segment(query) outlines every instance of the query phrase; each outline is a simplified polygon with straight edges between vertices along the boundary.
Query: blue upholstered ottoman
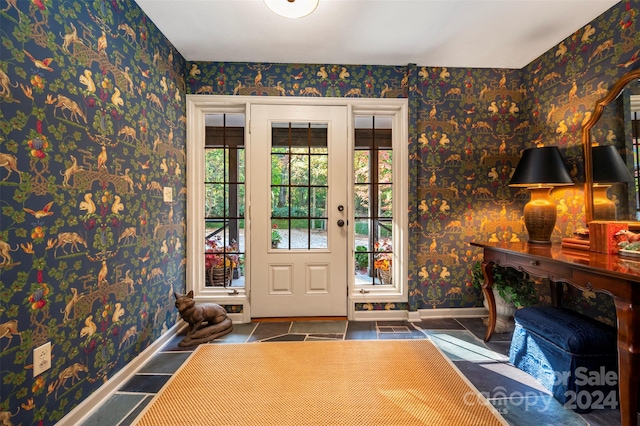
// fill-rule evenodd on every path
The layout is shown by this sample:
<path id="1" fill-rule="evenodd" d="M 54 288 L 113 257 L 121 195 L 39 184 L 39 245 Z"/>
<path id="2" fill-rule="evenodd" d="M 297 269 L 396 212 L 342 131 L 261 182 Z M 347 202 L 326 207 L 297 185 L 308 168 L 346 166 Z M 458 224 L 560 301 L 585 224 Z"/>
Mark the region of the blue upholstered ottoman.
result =
<path id="1" fill-rule="evenodd" d="M 585 412 L 604 402 L 606 408 L 612 408 L 613 403 L 617 404 L 617 391 L 617 333 L 616 329 L 593 319 L 569 310 L 551 307 L 529 307 L 515 311 L 515 327 L 510 347 L 509 359 L 513 365 L 537 379 L 560 402 L 577 411 Z M 609 398 L 606 402 L 602 397 Z"/>

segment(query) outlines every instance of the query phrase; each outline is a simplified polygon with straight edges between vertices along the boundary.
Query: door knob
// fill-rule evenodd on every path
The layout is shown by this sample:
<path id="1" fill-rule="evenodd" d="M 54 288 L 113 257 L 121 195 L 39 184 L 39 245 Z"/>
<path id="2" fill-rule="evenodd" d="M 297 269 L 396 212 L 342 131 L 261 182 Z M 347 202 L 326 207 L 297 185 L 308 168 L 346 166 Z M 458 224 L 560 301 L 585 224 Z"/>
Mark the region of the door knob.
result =
<path id="1" fill-rule="evenodd" d="M 344 206 L 343 205 L 339 205 L 338 207 L 338 211 L 342 212 L 344 210 Z"/>
<path id="2" fill-rule="evenodd" d="M 344 220 L 341 219 L 337 221 L 337 225 L 340 227 L 343 227 L 345 223 Z"/>

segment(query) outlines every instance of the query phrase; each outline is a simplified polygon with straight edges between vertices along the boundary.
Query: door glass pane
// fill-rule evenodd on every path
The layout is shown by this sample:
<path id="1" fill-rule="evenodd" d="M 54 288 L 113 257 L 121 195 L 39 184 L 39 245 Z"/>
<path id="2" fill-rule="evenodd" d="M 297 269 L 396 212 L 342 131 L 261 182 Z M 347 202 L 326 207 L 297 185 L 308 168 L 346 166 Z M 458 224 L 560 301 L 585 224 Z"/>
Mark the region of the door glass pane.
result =
<path id="1" fill-rule="evenodd" d="M 328 183 L 328 161 L 327 132 L 328 128 L 327 124 L 291 122 L 292 123 L 272 123 L 271 175 L 271 193 L 272 205 L 271 209 L 272 237 L 271 249 L 283 250 L 290 249 L 319 249 L 328 247 L 327 235 L 326 210 Z M 274 229 L 280 238 L 279 244 L 273 244 Z"/>
<path id="2" fill-rule="evenodd" d="M 203 238 L 203 244 L 205 260 L 205 285 L 213 287 L 221 286 L 244 287 L 245 219 L 245 187 L 244 114 L 208 114 L 205 119 L 206 126 L 204 159 L 205 165 L 205 234 Z"/>
<path id="3" fill-rule="evenodd" d="M 290 169 L 291 167 L 291 178 L 290 180 L 292 185 L 308 185 L 309 183 L 310 166 L 309 161 L 310 158 L 309 155 L 292 155 Z"/>
<path id="4" fill-rule="evenodd" d="M 311 189 L 312 193 L 311 216 L 313 218 L 325 218 L 327 215 L 326 209 L 327 209 L 326 203 L 327 201 L 327 187 L 315 187 Z M 322 228 L 326 230 L 326 227 Z"/>

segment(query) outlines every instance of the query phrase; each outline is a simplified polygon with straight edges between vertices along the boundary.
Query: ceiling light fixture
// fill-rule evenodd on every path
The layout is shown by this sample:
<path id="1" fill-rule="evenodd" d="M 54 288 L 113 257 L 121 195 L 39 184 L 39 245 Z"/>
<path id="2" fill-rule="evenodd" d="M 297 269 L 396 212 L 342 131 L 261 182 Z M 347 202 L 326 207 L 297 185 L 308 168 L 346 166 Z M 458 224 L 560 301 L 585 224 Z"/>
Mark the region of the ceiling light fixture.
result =
<path id="1" fill-rule="evenodd" d="M 289 18 L 300 18 L 311 14 L 316 8 L 320 0 L 264 0 L 265 3 L 271 11 L 281 16 Z"/>

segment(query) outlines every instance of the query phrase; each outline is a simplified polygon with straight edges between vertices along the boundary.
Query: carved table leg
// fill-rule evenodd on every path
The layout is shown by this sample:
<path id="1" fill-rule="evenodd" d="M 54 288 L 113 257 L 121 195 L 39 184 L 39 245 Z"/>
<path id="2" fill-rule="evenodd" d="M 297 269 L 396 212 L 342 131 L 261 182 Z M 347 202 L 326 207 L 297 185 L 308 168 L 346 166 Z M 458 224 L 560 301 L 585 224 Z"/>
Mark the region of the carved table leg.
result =
<path id="1" fill-rule="evenodd" d="M 627 301 L 620 300 L 616 298 L 615 301 L 618 326 L 618 372 L 621 421 L 622 426 L 637 425 L 637 411 L 638 405 L 637 401 L 640 370 L 640 340 L 639 342 L 640 335 L 635 334 L 640 332 L 640 314 L 634 305 Z"/>
<path id="2" fill-rule="evenodd" d="M 495 328 L 497 316 L 496 305 L 492 289 L 493 283 L 493 262 L 482 262 L 482 269 L 484 277 L 484 282 L 482 286 L 483 295 L 487 301 L 489 313 L 488 325 L 484 340 L 486 342 L 490 340 Z"/>

